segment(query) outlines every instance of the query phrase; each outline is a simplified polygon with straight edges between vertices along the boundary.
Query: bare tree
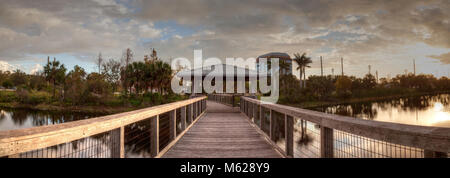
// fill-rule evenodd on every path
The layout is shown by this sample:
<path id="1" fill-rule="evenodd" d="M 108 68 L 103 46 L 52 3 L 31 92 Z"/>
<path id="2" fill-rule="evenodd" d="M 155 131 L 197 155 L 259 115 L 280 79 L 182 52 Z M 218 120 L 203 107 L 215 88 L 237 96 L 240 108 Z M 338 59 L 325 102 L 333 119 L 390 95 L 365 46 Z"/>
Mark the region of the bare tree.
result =
<path id="1" fill-rule="evenodd" d="M 122 80 L 122 84 L 126 94 L 128 93 L 127 90 L 128 87 L 131 87 L 131 86 L 132 85 L 128 86 L 128 81 L 126 73 L 127 73 L 128 66 L 131 62 L 133 59 L 133 53 L 131 49 L 129 48 L 127 48 L 124 53 L 121 61 L 123 65 L 125 66 L 121 67 L 121 73 L 123 74 L 121 80 Z M 131 92 L 131 88 L 130 89 Z"/>
<path id="2" fill-rule="evenodd" d="M 96 61 L 96 63 L 98 67 L 98 72 L 101 73 L 101 68 L 103 61 L 102 55 L 101 52 L 100 52 Z"/>
<path id="3" fill-rule="evenodd" d="M 124 53 L 122 59 L 122 63 L 126 66 L 127 66 L 132 62 L 133 58 L 133 51 L 129 48 L 127 48 Z"/>

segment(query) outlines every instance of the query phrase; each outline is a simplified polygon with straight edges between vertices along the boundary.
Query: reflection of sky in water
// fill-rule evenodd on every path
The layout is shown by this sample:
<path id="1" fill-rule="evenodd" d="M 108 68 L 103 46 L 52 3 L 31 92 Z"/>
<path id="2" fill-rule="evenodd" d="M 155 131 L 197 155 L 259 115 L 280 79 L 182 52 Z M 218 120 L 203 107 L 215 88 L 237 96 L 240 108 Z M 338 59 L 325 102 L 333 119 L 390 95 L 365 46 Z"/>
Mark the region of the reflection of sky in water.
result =
<path id="1" fill-rule="evenodd" d="M 441 95 L 418 97 L 403 99 L 399 99 L 388 101 L 384 101 L 369 103 L 362 103 L 346 105 L 340 105 L 317 109 L 330 113 L 349 116 L 371 120 L 406 124 L 427 126 L 450 127 L 450 95 L 446 94 Z"/>
<path id="2" fill-rule="evenodd" d="M 450 127 L 450 113 L 443 110 L 444 106 L 439 102 L 435 102 L 433 107 L 431 107 L 425 110 L 406 111 L 396 108 L 390 108 L 386 110 L 380 109 L 375 104 L 373 107 L 378 110 L 377 115 L 373 120 L 391 122 L 407 124 L 421 125 L 426 126 L 433 126 Z"/>

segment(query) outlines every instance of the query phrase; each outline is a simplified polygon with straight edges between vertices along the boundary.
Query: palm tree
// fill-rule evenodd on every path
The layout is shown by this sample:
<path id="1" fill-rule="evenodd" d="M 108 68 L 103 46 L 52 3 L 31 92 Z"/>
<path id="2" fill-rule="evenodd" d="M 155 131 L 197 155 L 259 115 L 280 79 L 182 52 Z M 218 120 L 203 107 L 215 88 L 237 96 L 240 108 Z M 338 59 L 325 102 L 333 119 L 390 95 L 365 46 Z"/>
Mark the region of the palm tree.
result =
<path id="1" fill-rule="evenodd" d="M 44 71 L 45 77 L 47 81 L 52 83 L 53 85 L 53 99 L 55 96 L 56 86 L 61 83 L 64 83 L 65 73 L 67 69 L 65 68 L 64 64 L 60 64 L 60 62 L 56 60 L 56 58 L 55 57 L 53 61 L 50 61 L 50 59 L 48 56 L 48 61 L 45 67 L 44 66 Z"/>
<path id="2" fill-rule="evenodd" d="M 156 87 L 159 88 L 159 91 L 161 95 L 165 93 L 164 92 L 163 90 L 169 87 L 171 79 L 171 76 L 173 72 L 170 65 L 162 61 L 156 61 L 155 64 L 155 71 L 157 74 L 155 79 L 156 81 Z"/>
<path id="3" fill-rule="evenodd" d="M 311 58 L 306 56 L 306 53 L 304 53 L 301 55 L 298 53 L 294 54 L 295 58 L 293 59 L 296 63 L 299 66 L 295 69 L 300 71 L 300 87 L 306 87 L 305 83 L 304 82 L 306 79 L 306 75 L 305 75 L 307 66 L 309 68 L 312 66 L 308 65 L 312 63 L 312 62 Z M 303 77 L 303 82 L 302 79 L 302 75 Z"/>

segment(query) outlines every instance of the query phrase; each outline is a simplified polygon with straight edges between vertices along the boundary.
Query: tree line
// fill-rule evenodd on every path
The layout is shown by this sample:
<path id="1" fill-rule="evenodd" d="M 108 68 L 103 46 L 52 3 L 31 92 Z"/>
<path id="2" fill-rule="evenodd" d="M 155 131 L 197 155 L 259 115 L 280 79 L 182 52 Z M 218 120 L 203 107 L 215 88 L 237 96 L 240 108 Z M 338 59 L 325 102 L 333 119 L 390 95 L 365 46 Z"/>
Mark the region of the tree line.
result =
<path id="1" fill-rule="evenodd" d="M 357 98 L 395 96 L 400 95 L 420 93 L 445 92 L 450 92 L 450 79 L 446 77 L 437 78 L 433 75 L 421 74 L 416 75 L 412 73 L 398 75 L 392 78 L 382 78 L 378 79 L 370 73 L 362 77 L 343 75 L 331 75 L 321 76 L 313 75 L 306 78 L 306 69 L 309 68 L 313 60 L 305 54 L 296 53 L 292 60 L 299 66 L 295 69 L 300 72 L 300 79 L 292 75 L 280 74 L 280 103 L 299 103 L 307 101 L 339 101 L 343 99 Z M 280 64 L 280 69 L 291 67 Z"/>
<path id="2" fill-rule="evenodd" d="M 104 104 L 104 102 L 120 102 L 125 98 L 136 98 L 144 96 L 152 97 L 157 94 L 160 100 L 162 95 L 173 95 L 170 89 L 170 81 L 174 73 L 170 65 L 156 56 L 156 50 L 150 55 L 145 55 L 143 61 L 133 61 L 133 53 L 131 49 L 126 49 L 120 61 L 112 59 L 104 60 L 100 52 L 96 60 L 98 71 L 89 73 L 84 69 L 77 65 L 69 71 L 66 66 L 55 58 L 52 60 L 48 56 L 47 63 L 39 73 L 28 75 L 18 69 L 12 72 L 6 71 L 0 71 L 0 83 L 3 88 L 17 88 L 17 96 L 19 101 L 27 103 L 56 102 L 75 105 L 90 103 Z M 152 100 L 155 98 L 151 98 L 147 100 Z"/>

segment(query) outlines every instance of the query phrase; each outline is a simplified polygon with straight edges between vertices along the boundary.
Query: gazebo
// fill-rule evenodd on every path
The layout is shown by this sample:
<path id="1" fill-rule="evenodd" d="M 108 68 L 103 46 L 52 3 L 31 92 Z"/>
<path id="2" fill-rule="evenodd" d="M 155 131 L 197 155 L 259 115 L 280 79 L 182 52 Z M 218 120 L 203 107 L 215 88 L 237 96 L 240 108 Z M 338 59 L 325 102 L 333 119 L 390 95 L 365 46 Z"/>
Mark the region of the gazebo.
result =
<path id="1" fill-rule="evenodd" d="M 234 89 L 236 89 L 238 80 L 247 82 L 251 79 L 258 80 L 258 75 L 257 71 L 246 68 L 239 67 L 234 65 L 220 64 L 205 66 L 198 68 L 186 71 L 182 71 L 177 74 L 177 77 L 184 78 L 190 78 L 193 83 L 196 77 L 201 79 L 202 82 L 206 76 L 215 77 L 222 77 L 224 84 L 224 93 L 225 91 L 227 78 L 229 79 L 233 79 L 234 83 Z M 194 87 L 202 87 L 202 93 L 204 93 L 202 85 L 204 83 L 201 83 L 196 86 L 193 84 L 191 84 L 191 91 L 194 91 Z M 218 72 L 216 69 L 221 67 L 223 72 Z M 226 72 L 232 70 L 235 72 Z M 249 90 L 245 89 L 246 93 Z M 237 94 L 235 91 L 233 94 Z M 270 75 L 267 76 L 270 77 Z M 214 85 L 214 79 L 213 82 Z"/>
<path id="2" fill-rule="evenodd" d="M 278 58 L 281 62 L 282 60 L 285 64 L 289 65 L 289 69 L 292 69 L 292 59 L 287 53 L 275 52 L 271 52 L 257 57 L 256 60 L 256 62 L 257 70 L 262 71 L 267 71 L 267 67 L 266 69 L 265 66 L 261 66 L 259 60 L 262 58 L 264 58 L 268 60 L 275 58 Z M 287 75 L 292 74 L 292 70 L 290 70 L 282 69 L 280 73 Z"/>

